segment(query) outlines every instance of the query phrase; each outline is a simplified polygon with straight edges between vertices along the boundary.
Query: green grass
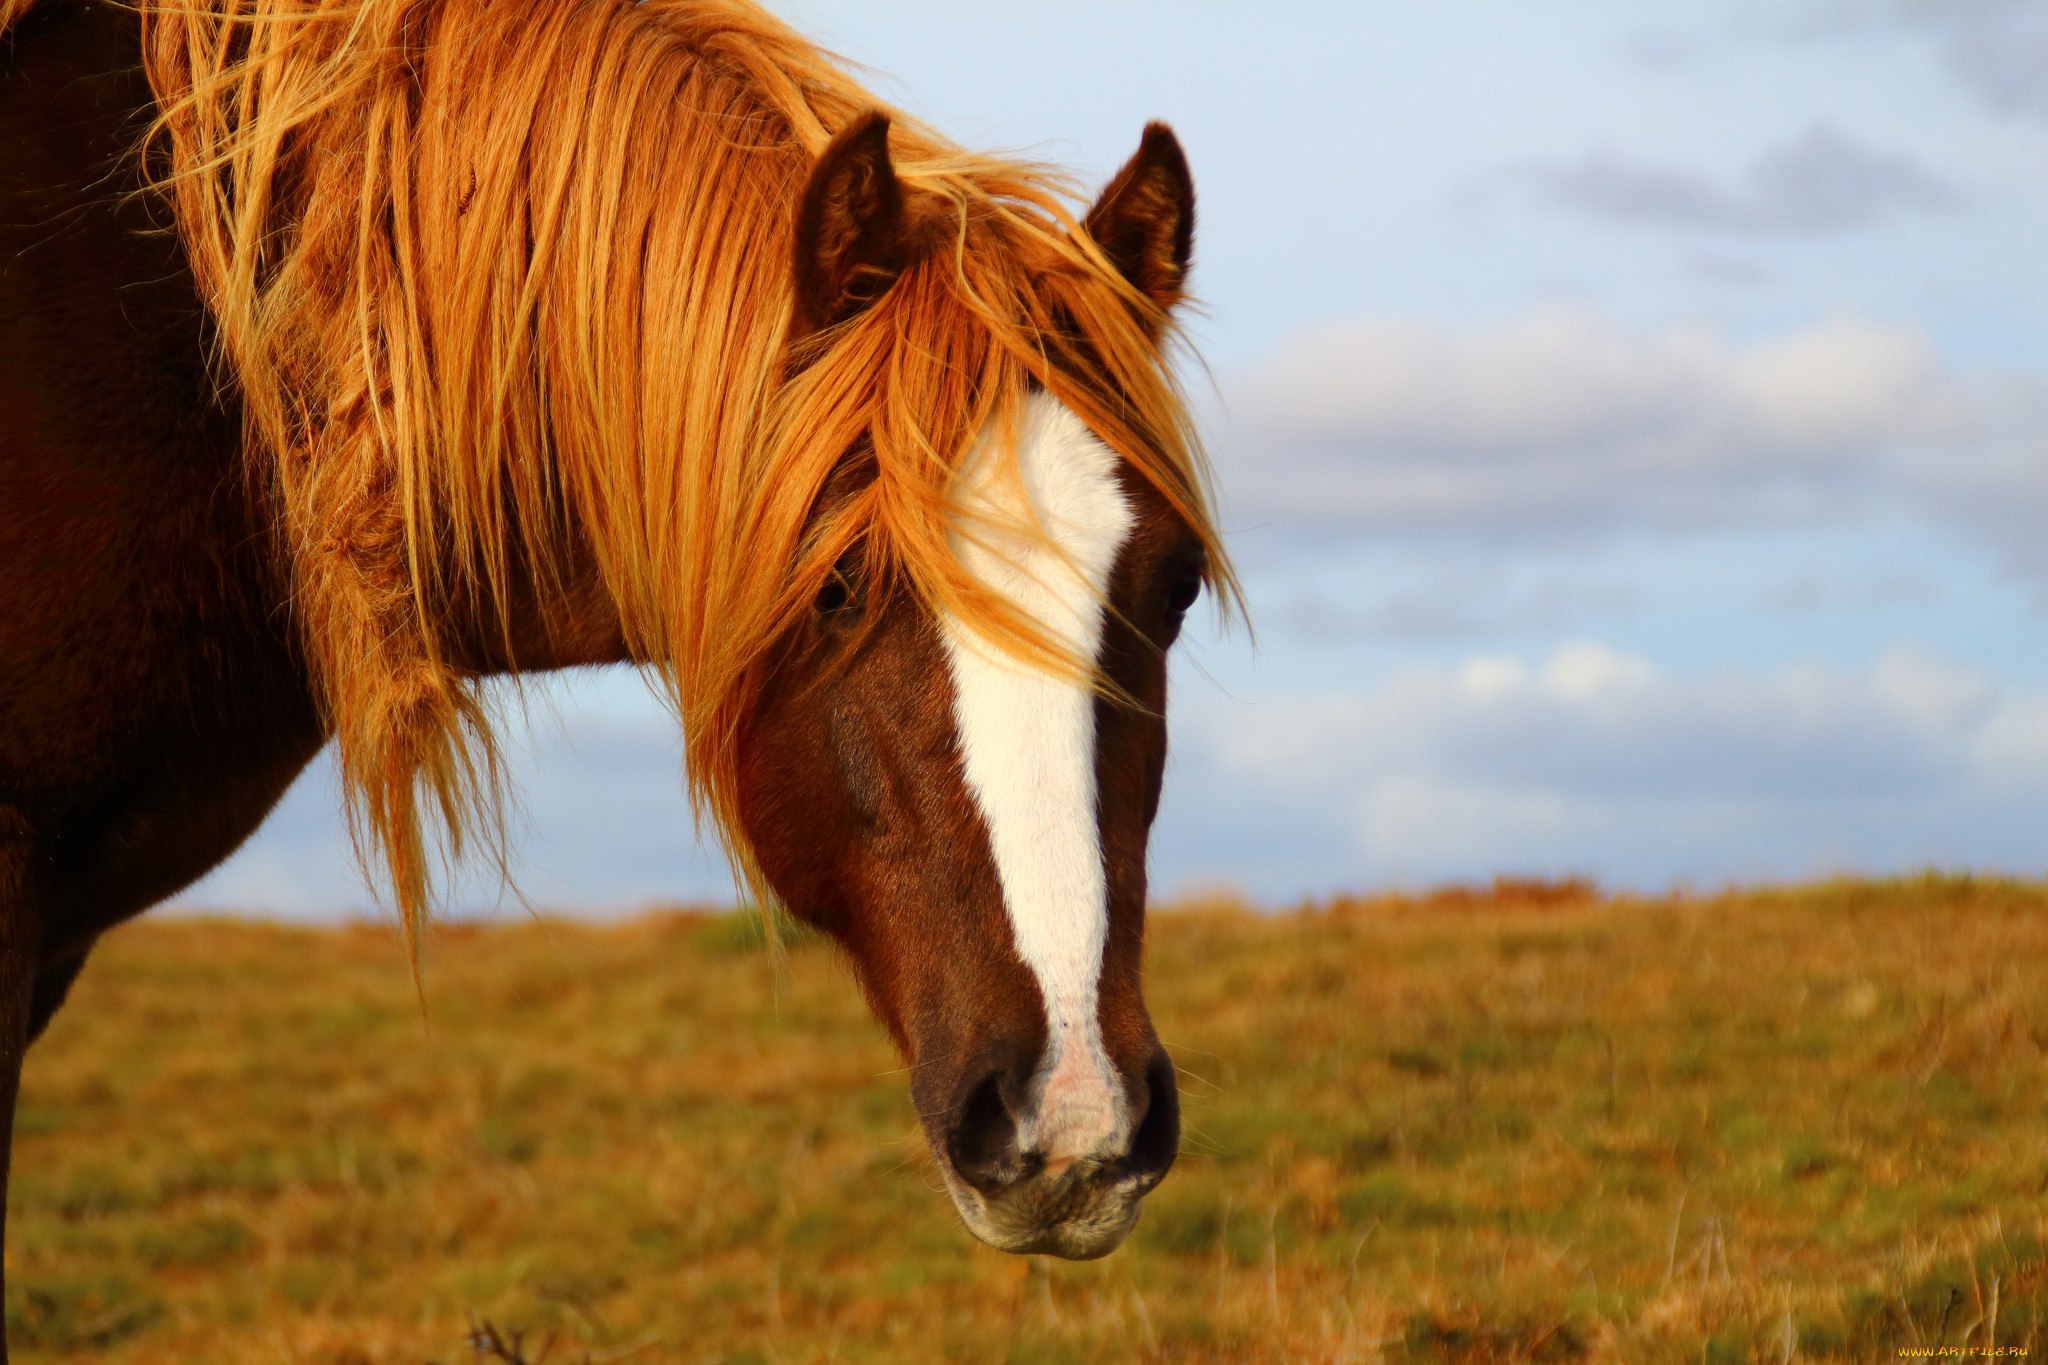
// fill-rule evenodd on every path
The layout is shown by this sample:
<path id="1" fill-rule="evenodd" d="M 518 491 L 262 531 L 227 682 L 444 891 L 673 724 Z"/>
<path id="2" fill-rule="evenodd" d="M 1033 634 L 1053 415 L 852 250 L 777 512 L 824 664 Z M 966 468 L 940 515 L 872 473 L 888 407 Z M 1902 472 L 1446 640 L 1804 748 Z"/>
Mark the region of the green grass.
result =
<path id="1" fill-rule="evenodd" d="M 973 1245 L 936 1189 L 899 1069 L 827 946 L 797 935 L 776 958 L 753 922 L 673 915 L 596 929 L 527 923 L 441 929 L 428 948 L 425 1016 L 391 934 L 215 923 L 139 923 L 110 938 L 30 1062 L 17 1128 L 5 1305 L 18 1360 L 457 1363 L 472 1317 L 560 1339 L 552 1360 L 735 1361 L 1717 1360 L 1893 1359 L 1909 1345 L 2048 1346 L 2048 887 L 1932 877 L 1657 899 L 1605 899 L 1580 886 L 1507 885 L 1414 898 L 1342 898 L 1273 917 L 1192 905 L 1154 917 L 1147 976 L 1156 1019 L 1182 1070 L 1187 1149 L 1124 1251 L 1087 1265 L 1015 1260 Z"/>

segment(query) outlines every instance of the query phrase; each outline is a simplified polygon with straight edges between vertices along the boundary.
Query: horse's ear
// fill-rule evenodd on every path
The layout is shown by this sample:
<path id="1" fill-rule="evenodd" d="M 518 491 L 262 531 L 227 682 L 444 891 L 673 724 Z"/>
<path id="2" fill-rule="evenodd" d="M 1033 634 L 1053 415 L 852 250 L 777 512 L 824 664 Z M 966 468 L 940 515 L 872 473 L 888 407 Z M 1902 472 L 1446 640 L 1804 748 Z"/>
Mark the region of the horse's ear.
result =
<path id="1" fill-rule="evenodd" d="M 861 116 L 835 136 L 812 169 L 797 216 L 794 265 L 797 327 L 805 333 L 838 323 L 858 313 L 886 291 L 905 267 L 907 230 L 904 193 L 888 154 L 888 116 L 878 109 Z"/>
<path id="2" fill-rule="evenodd" d="M 1146 126 L 1139 149 L 1107 185 L 1084 221 L 1085 230 L 1128 281 L 1164 312 L 1180 301 L 1191 256 L 1194 226 L 1194 190 L 1185 155 L 1169 126 L 1154 121 Z"/>

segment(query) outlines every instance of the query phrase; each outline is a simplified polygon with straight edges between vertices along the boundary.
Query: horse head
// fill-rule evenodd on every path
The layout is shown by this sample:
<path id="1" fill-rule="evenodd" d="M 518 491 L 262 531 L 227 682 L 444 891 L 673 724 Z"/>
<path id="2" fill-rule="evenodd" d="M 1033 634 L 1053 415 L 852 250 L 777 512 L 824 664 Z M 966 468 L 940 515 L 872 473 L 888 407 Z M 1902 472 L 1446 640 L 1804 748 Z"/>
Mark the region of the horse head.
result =
<path id="1" fill-rule="evenodd" d="M 959 1213 L 976 1236 L 1000 1249 L 1089 1259 L 1115 1249 L 1174 1160 L 1180 1133 L 1174 1069 L 1147 1014 L 1141 979 L 1147 843 L 1164 775 L 1167 653 L 1210 572 L 1203 539 L 1163 493 L 1047 387 L 1031 384 L 1012 412 L 990 418 L 957 459 L 945 492 L 944 534 L 962 575 L 953 603 L 907 589 L 852 544 L 781 643 L 739 749 L 738 821 L 758 870 L 792 912 L 841 944 L 875 1012 L 907 1059 L 922 1126 Z M 795 353 L 844 331 L 919 262 L 977 245 L 933 226 L 890 162 L 887 123 L 878 115 L 848 126 L 816 161 L 797 216 Z M 1170 130 L 1156 124 L 1080 225 L 1111 289 L 1147 317 L 1155 345 L 1188 265 L 1194 203 L 1186 163 Z M 874 490 L 872 453 L 859 443 L 844 456 L 812 515 L 821 520 Z M 988 626 L 1021 622 L 1022 642 Z"/>

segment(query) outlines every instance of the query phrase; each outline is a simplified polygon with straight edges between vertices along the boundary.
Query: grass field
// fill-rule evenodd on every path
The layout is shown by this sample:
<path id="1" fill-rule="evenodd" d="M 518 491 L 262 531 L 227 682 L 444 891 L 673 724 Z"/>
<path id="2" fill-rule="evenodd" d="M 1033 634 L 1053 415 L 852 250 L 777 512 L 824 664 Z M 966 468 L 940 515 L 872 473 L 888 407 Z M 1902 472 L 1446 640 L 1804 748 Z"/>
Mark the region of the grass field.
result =
<path id="1" fill-rule="evenodd" d="M 895 1062 L 828 949 L 800 938 L 776 959 L 749 917 L 666 915 L 599 929 L 522 922 L 441 930 L 428 949 L 424 1019 L 398 946 L 383 929 L 316 931 L 212 922 L 142 923 L 114 934 L 31 1059 L 17 1130 L 5 1308 L 19 1360 L 467 1364 L 471 1318 L 527 1331 L 527 1357 L 555 1333 L 551 1365 L 590 1361 L 1888 1359 L 1934 1344 L 2048 1348 L 2048 885 L 1931 878 L 1660 899 L 1606 899 L 1569 884 L 1338 901 L 1266 918 L 1226 906 L 1187 906 L 1154 918 L 1147 979 L 1157 1021 L 1182 1070 L 1187 1150 L 1125 1250 L 1089 1265 L 1019 1261 L 972 1245 L 936 1188 Z"/>

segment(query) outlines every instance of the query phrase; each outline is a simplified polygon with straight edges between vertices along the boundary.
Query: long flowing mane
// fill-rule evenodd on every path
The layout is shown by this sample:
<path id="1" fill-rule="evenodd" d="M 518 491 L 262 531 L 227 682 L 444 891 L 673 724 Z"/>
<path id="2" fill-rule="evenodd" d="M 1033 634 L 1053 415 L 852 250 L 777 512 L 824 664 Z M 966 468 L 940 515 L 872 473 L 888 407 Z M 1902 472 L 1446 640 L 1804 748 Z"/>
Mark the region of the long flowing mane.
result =
<path id="1" fill-rule="evenodd" d="M 736 755 L 774 652 L 844 555 L 857 552 L 875 579 L 958 615 L 1025 657 L 1072 665 L 961 570 L 947 542 L 949 483 L 975 432 L 1013 419 L 1032 384 L 1050 390 L 1150 482 L 1207 542 L 1213 582 L 1235 592 L 1206 497 L 1206 468 L 1159 340 L 1171 327 L 1077 226 L 1070 185 L 1037 165 L 965 152 L 901 114 L 891 118 L 892 155 L 930 243 L 872 308 L 793 344 L 793 220 L 808 170 L 831 137 L 880 103 L 810 43 L 743 0 L 175 0 L 143 10 L 144 57 L 160 113 L 152 160 L 213 321 L 224 374 L 246 414 L 249 470 L 273 499 L 306 660 L 334 733 L 359 851 L 384 865 L 409 935 L 431 901 L 435 848 L 502 850 L 499 767 L 483 680 L 459 661 L 451 622 L 484 620 L 510 640 L 512 614 L 590 565 L 615 603 L 632 653 L 658 671 L 684 729 L 689 790 L 745 871 L 750 859 L 735 816 Z M 851 497 L 820 508 L 832 472 L 857 449 L 873 474 Z"/>

